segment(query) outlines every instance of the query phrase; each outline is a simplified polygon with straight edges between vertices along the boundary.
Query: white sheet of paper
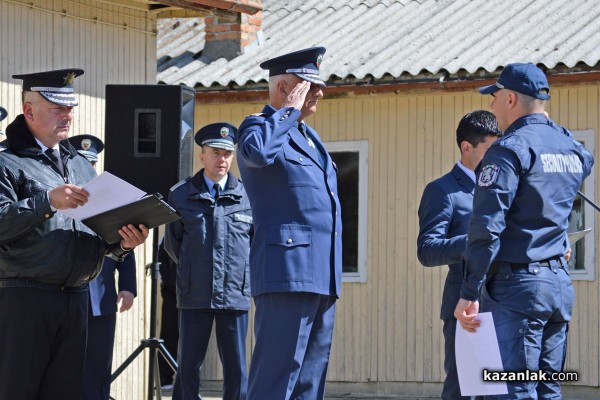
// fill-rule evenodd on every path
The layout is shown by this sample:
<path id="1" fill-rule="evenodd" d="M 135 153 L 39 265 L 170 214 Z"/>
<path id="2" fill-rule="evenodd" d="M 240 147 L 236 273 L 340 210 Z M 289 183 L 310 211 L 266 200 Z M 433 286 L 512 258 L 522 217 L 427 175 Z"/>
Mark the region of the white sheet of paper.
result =
<path id="1" fill-rule="evenodd" d="M 88 201 L 85 205 L 72 209 L 66 209 L 57 211 L 77 220 L 82 220 L 101 213 L 130 203 L 139 199 L 147 193 L 108 172 L 103 172 L 91 181 L 87 183 L 84 187 L 90 194 Z"/>
<path id="2" fill-rule="evenodd" d="M 571 246 L 573 246 L 577 241 L 581 239 L 586 235 L 592 230 L 591 228 L 587 228 L 587 229 L 580 231 L 568 233 L 569 243 L 570 241 Z"/>
<path id="3" fill-rule="evenodd" d="M 508 390 L 505 382 L 483 382 L 483 369 L 487 369 L 493 371 L 502 371 L 503 369 L 493 318 L 491 312 L 478 313 L 481 325 L 475 333 L 470 333 L 464 330 L 461 325 L 457 323 L 455 339 L 455 349 L 457 369 L 460 388 L 462 396 L 495 395 L 507 394 Z"/>

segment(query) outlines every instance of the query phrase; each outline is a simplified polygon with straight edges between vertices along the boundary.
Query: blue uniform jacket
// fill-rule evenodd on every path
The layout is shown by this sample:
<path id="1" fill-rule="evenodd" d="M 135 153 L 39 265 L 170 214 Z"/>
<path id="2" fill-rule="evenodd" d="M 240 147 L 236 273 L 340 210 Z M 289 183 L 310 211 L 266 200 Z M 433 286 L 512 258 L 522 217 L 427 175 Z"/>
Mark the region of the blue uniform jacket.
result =
<path id="1" fill-rule="evenodd" d="M 592 154 L 588 151 L 565 130 L 541 114 L 531 114 L 520 118 L 511 124 L 505 132 L 505 136 L 492 144 L 478 167 L 472 218 L 470 222 L 468 244 L 464 254 L 465 268 L 465 280 L 461 288 L 461 297 L 467 300 L 477 300 L 492 260 L 514 263 L 530 263 L 564 255 L 569 247 L 567 235 L 568 219 L 576 193 L 585 178 L 589 175 L 594 162 Z"/>
<path id="2" fill-rule="evenodd" d="M 90 306 L 93 316 L 112 314 L 117 312 L 117 296 L 119 291 L 127 291 L 137 295 L 136 271 L 136 260 L 133 252 L 130 252 L 121 263 L 106 256 L 100 273 L 94 280 L 90 281 Z M 115 271 L 118 271 L 118 290 L 115 283 Z"/>
<path id="3" fill-rule="evenodd" d="M 300 111 L 291 107 L 278 110 L 267 104 L 262 113 L 247 117 L 239 128 L 238 153 L 238 163 L 251 203 L 255 230 L 250 253 L 252 295 L 275 292 L 306 292 L 339 297 L 341 287 L 342 257 L 341 234 L 342 230 L 340 205 L 338 197 L 336 168 L 325 150 L 317 133 L 308 126 L 307 131 L 325 158 L 325 165 L 321 166 L 315 151 L 308 144 L 306 139 L 297 128 Z"/>
<path id="4" fill-rule="evenodd" d="M 475 182 L 456 164 L 450 172 L 428 184 L 423 193 L 418 212 L 420 229 L 417 241 L 417 256 L 422 265 L 429 267 L 439 266 L 447 264 L 450 268 L 445 283 L 440 314 L 441 319 L 451 319 L 456 305 L 459 299 L 462 277 L 462 253 L 466 247 L 469 222 L 471 215 Z"/>
<path id="5" fill-rule="evenodd" d="M 204 309 L 249 310 L 250 306 L 249 258 L 250 238 L 252 226 L 252 216 L 248 199 L 242 183 L 230 172 L 225 189 L 220 195 L 219 199 L 215 202 L 206 184 L 202 170 L 195 175 L 172 188 L 169 197 L 169 202 L 183 217 L 167 225 L 164 244 L 166 252 L 178 263 L 176 281 L 178 309 Z"/>

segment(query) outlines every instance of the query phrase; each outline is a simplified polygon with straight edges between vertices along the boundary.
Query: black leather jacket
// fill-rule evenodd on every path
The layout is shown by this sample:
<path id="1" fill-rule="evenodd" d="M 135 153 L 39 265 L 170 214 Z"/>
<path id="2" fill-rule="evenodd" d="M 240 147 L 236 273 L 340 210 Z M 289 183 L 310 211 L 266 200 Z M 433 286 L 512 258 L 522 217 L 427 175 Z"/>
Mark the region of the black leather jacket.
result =
<path id="1" fill-rule="evenodd" d="M 76 287 L 84 285 L 99 273 L 105 254 L 120 261 L 127 253 L 121 250 L 119 243 L 110 246 L 85 225 L 51 209 L 47 192 L 65 182 L 81 186 L 97 176 L 90 163 L 65 140 L 60 143 L 65 173 L 64 178 L 57 167 L 41 150 L 27 126 L 23 115 L 19 115 L 6 129 L 7 139 L 0 144 L 0 286 L 30 286 L 30 281 L 59 286 Z"/>

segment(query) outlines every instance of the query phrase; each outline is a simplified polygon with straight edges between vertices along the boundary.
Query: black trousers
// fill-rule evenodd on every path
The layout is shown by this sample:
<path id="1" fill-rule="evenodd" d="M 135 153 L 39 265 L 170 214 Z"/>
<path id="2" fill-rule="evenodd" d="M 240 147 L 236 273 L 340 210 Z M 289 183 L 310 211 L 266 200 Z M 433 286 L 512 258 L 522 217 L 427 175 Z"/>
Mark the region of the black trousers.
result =
<path id="1" fill-rule="evenodd" d="M 166 349 L 173 358 L 177 361 L 177 353 L 179 336 L 178 321 L 178 311 L 176 305 L 176 294 L 174 289 L 172 290 L 162 287 L 161 290 L 162 299 L 163 299 L 161 311 L 161 323 L 160 338 L 163 339 Z M 174 372 L 162 356 L 159 355 L 159 363 L 160 385 L 162 386 L 170 384 L 174 384 Z"/>
<path id="2" fill-rule="evenodd" d="M 84 383 L 84 392 L 81 400 L 108 400 L 110 395 L 110 384 L 116 323 L 116 313 L 97 316 L 91 316 L 91 309 L 88 321 L 88 330 L 83 383 Z"/>
<path id="3" fill-rule="evenodd" d="M 55 288 L 11 287 L 1 287 L 0 295 L 0 399 L 38 400 L 79 399 L 82 393 L 83 370 L 86 340 L 88 301 L 89 295 L 87 290 L 72 291 Z"/>

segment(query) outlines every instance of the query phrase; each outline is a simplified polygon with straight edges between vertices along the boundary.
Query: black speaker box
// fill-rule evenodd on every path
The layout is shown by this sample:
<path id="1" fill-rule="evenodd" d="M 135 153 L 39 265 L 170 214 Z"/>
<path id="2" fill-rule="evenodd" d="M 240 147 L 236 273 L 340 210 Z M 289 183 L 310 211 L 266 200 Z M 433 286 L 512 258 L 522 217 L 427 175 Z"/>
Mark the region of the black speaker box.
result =
<path id="1" fill-rule="evenodd" d="M 170 188 L 176 183 L 192 174 L 193 166 L 194 126 L 194 113 L 195 97 L 193 88 L 176 85 L 106 85 L 105 158 L 105 170 L 149 193 L 161 193 L 166 199 Z"/>

